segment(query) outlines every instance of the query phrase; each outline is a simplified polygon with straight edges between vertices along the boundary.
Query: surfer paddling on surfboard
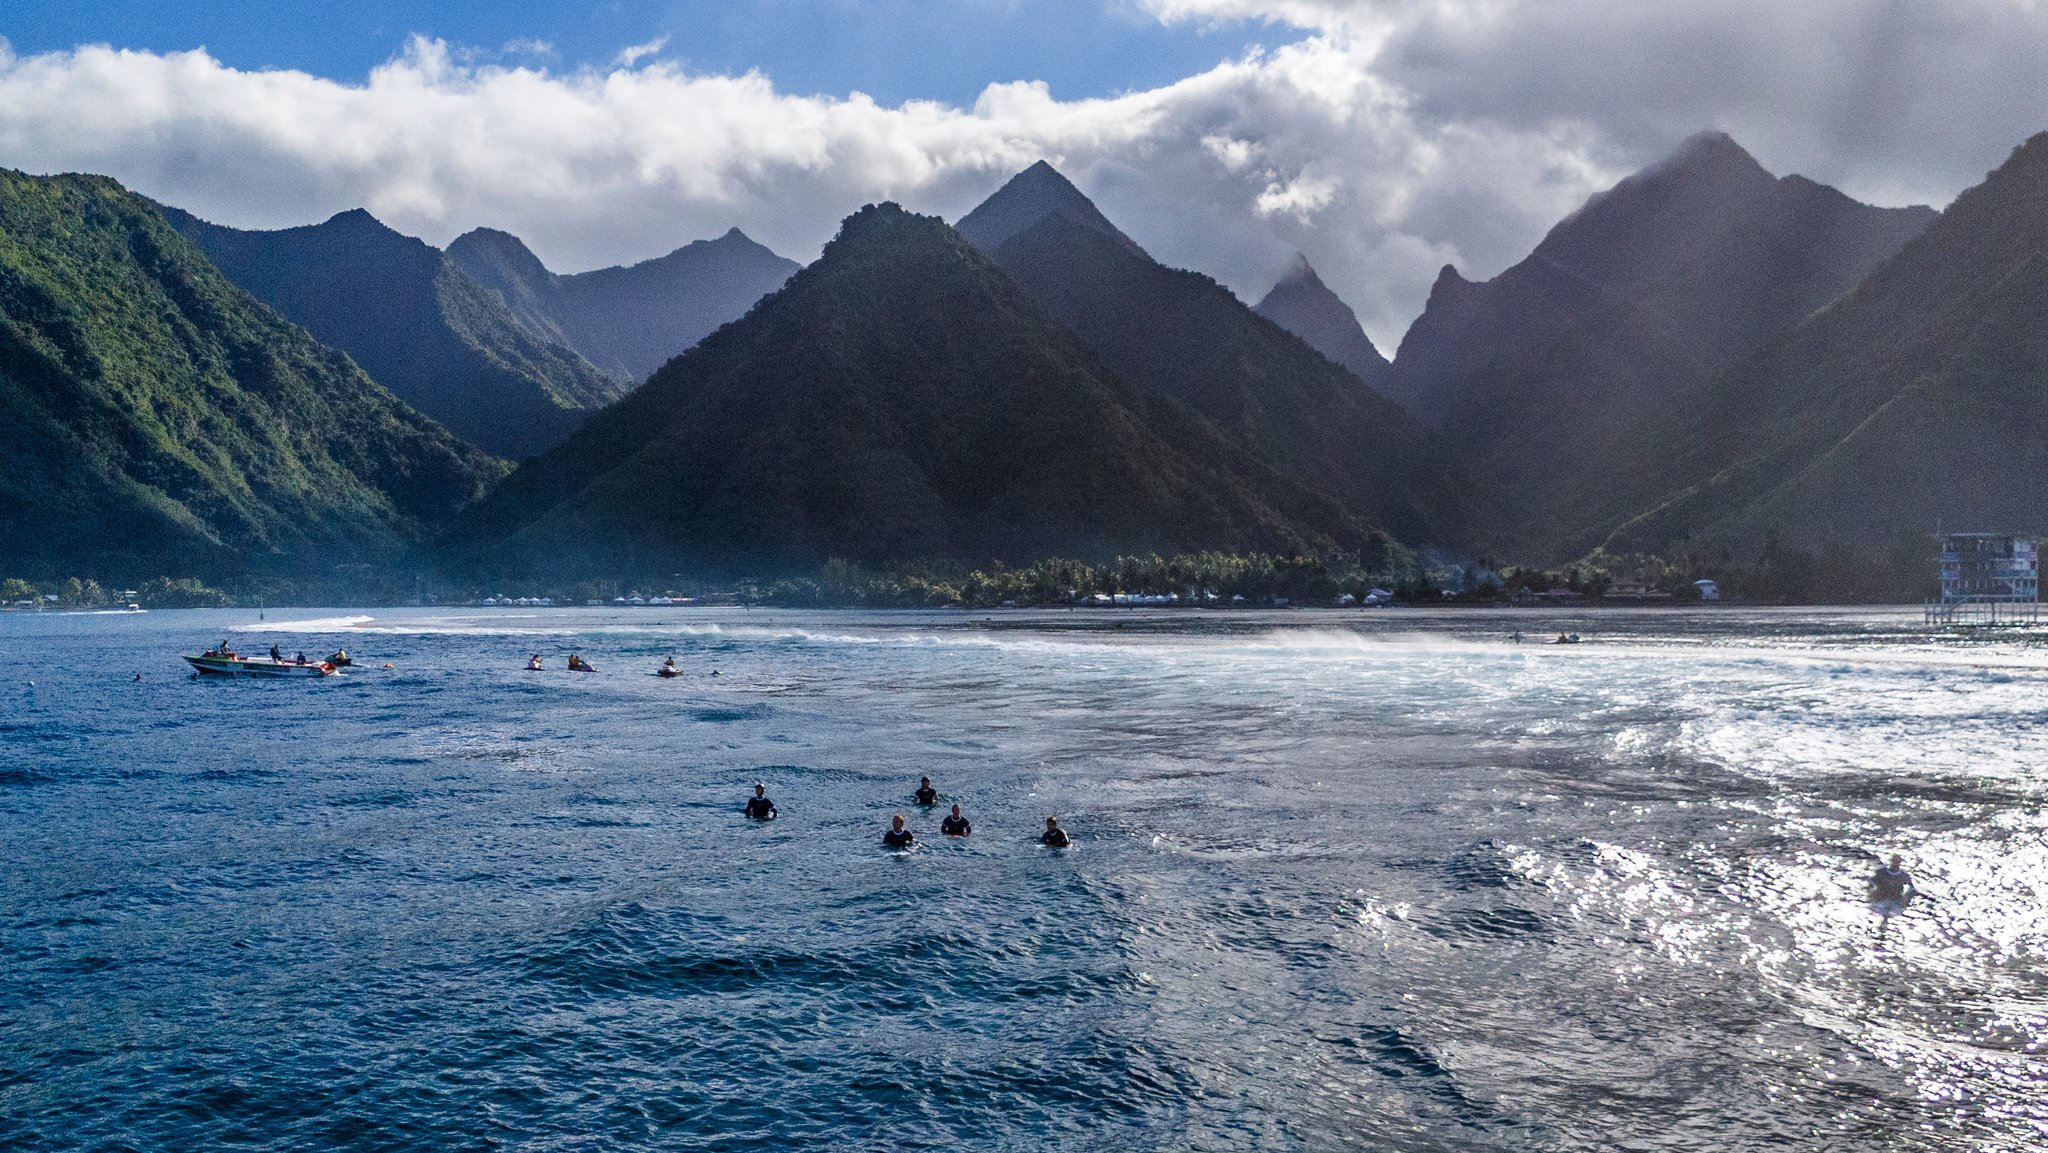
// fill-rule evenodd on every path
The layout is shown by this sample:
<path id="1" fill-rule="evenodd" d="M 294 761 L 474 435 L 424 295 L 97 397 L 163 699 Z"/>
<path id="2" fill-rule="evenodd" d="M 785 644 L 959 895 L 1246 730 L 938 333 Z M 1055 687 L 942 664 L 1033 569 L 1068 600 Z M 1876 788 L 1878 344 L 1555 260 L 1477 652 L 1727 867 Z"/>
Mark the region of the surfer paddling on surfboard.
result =
<path id="1" fill-rule="evenodd" d="M 1910 876 L 1901 866 L 1901 855 L 1894 853 L 1887 864 L 1873 875 L 1868 886 L 1868 901 L 1871 907 L 1881 918 L 1881 932 L 1892 917 L 1900 915 L 1905 911 L 1916 891 Z"/>

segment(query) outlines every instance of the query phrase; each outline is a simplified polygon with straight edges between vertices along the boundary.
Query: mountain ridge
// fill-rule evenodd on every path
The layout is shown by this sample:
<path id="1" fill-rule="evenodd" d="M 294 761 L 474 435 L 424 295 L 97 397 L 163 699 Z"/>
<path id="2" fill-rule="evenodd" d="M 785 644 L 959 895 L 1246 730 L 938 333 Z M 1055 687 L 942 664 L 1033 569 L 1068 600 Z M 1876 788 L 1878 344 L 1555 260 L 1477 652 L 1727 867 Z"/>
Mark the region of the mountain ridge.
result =
<path id="1" fill-rule="evenodd" d="M 945 222 L 887 204 L 867 206 L 847 219 L 822 256 L 748 313 L 673 361 L 627 399 L 600 414 L 561 447 L 522 468 L 469 518 L 456 547 L 496 564 L 803 568 L 833 556 L 873 564 L 937 558 L 1023 562 L 1053 555 L 1107 557 L 1121 551 L 1326 548 L 1325 524 L 1350 533 L 1340 511 L 1265 474 L 1190 414 L 1132 391 Z"/>
<path id="2" fill-rule="evenodd" d="M 11 417 L 0 429 L 0 547 L 13 575 L 50 577 L 86 573 L 129 582 L 164 575 L 288 572 L 316 576 L 349 562 L 391 562 L 435 525 L 475 498 L 504 468 L 397 400 L 354 365 L 231 283 L 151 203 L 104 176 L 36 177 L 0 169 L 0 403 Z"/>
<path id="3" fill-rule="evenodd" d="M 250 231 L 213 224 L 174 207 L 160 206 L 170 223 L 194 242 L 229 279 L 333 347 L 347 353 L 379 383 L 462 437 L 498 455 L 518 460 L 549 447 L 579 424 L 588 411 L 622 395 L 625 382 L 606 376 L 574 352 L 535 337 L 513 317 L 500 298 L 476 283 L 431 245 L 392 230 L 363 209 L 350 209 L 317 224 L 270 231 Z"/>
<path id="4" fill-rule="evenodd" d="M 514 315 L 537 336 L 564 345 L 609 372 L 638 382 L 727 322 L 739 318 L 762 297 L 785 282 L 800 266 L 750 239 L 736 226 L 717 238 L 694 241 L 663 255 L 633 264 L 568 274 L 550 272 L 516 235 L 493 229 L 474 229 L 449 244 L 448 257 L 480 284 L 498 292 Z"/>
<path id="5" fill-rule="evenodd" d="M 1033 165 L 1035 188 L 1058 182 L 1059 196 L 1038 199 L 1039 217 L 1026 221 L 1011 197 L 1001 219 L 1016 228 L 989 254 L 1042 308 L 1064 323 L 1118 375 L 1153 394 L 1183 405 L 1211 422 L 1243 450 L 1298 485 L 1329 495 L 1359 522 L 1408 543 L 1462 543 L 1485 515 L 1432 434 L 1390 402 L 1286 329 L 1251 310 L 1219 283 L 1198 273 L 1167 268 L 1096 224 L 1074 206 L 1081 194 L 1048 166 Z"/>

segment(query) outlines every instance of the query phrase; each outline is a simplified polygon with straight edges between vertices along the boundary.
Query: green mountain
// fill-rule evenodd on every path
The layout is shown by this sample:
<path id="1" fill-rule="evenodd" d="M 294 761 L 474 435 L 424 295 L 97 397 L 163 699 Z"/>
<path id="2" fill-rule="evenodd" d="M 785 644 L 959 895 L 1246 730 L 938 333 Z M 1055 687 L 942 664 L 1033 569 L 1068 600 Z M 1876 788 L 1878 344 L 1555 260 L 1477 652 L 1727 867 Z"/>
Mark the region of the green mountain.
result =
<path id="1" fill-rule="evenodd" d="M 1404 339 L 1388 388 L 1424 412 L 1502 512 L 1492 543 L 1498 552 L 1558 564 L 1583 555 L 1642 509 L 1643 494 L 1661 491 L 1667 465 L 1698 442 L 1698 430 L 1670 426 L 1696 389 L 1845 293 L 1928 225 L 1932 210 L 1873 208 L 1799 176 L 1774 177 L 1724 134 L 1702 134 L 1665 159 L 1602 193 L 1551 231 L 1528 258 L 1489 282 L 1472 285 L 1446 268 L 1426 310 Z"/>
<path id="2" fill-rule="evenodd" d="M 1055 555 L 1095 558 L 1146 550 L 1318 548 L 1368 531 L 1329 503 L 1272 474 L 1181 407 L 1129 388 L 945 223 L 882 204 L 853 214 L 819 259 L 748 313 L 671 362 L 625 400 L 598 414 L 557 449 L 524 465 L 467 520 L 455 551 L 522 571 L 672 571 L 678 565 L 731 572 L 808 566 L 831 556 L 872 564 L 943 558 L 1017 562 Z"/>
<path id="3" fill-rule="evenodd" d="M 640 381 L 719 327 L 742 316 L 758 300 L 783 284 L 800 266 L 748 238 L 736 228 L 714 240 L 696 241 L 657 259 L 563 276 L 549 271 L 517 237 L 498 230 L 476 229 L 456 239 L 448 248 L 448 257 L 476 282 L 498 292 L 516 317 L 540 338 L 568 347 L 609 373 Z"/>
<path id="4" fill-rule="evenodd" d="M 1659 433 L 1672 450 L 1661 464 L 1658 491 L 1671 494 L 1612 534 L 1609 548 L 1749 547 L 1772 535 L 1795 547 L 1841 545 L 1869 556 L 1943 527 L 2037 530 L 2048 526 L 2038 495 L 2048 477 L 2048 266 L 2048 132 L 2032 138 L 1849 294 L 1690 394 Z"/>
<path id="5" fill-rule="evenodd" d="M 1254 308 L 1255 312 L 1301 338 L 1304 342 L 1376 389 L 1384 388 L 1391 373 L 1391 365 L 1368 338 L 1352 309 L 1325 285 L 1304 256 L 1298 255 L 1289 270 Z"/>
<path id="6" fill-rule="evenodd" d="M 208 223 L 177 209 L 164 208 L 165 216 L 238 285 L 310 331 L 318 339 L 347 353 L 383 386 L 462 437 L 500 456 L 522 460 L 559 442 L 592 410 L 624 394 L 628 381 L 606 375 L 576 353 L 530 334 L 494 294 L 467 277 L 440 250 L 386 227 L 360 208 L 339 214 L 321 224 L 273 231 L 244 231 Z"/>
<path id="7" fill-rule="evenodd" d="M 381 561 L 479 495 L 504 467 L 463 444 L 375 384 L 344 355 L 325 347 L 233 285 L 146 200 L 105 177 L 36 177 L 0 170 L 0 409 L 0 555 L 11 575 L 37 578 L 87 573 L 126 582 L 167 574 L 216 575 L 254 570 L 316 572 L 337 564 Z"/>
<path id="8" fill-rule="evenodd" d="M 1412 543 L 1469 541 L 1479 518 L 1471 490 L 1438 440 L 1405 412 L 1281 326 L 1254 313 L 1224 287 L 1197 273 L 1166 268 L 1152 260 L 1100 216 L 1082 194 L 1050 167 L 1041 163 L 1021 174 L 963 220 L 963 234 L 981 246 L 1002 237 L 988 252 L 1031 298 L 1072 329 L 1113 371 L 1149 393 L 1180 403 L 1210 421 L 1238 448 L 1304 489 L 1326 494 L 1358 521 Z"/>

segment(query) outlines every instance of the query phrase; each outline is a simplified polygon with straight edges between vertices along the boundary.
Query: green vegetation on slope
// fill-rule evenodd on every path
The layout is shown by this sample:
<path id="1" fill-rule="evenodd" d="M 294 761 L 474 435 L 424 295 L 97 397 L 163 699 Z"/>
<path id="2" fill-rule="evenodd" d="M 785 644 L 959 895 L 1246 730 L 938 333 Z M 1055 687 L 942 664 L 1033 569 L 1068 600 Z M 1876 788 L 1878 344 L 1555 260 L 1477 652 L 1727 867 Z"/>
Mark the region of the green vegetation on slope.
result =
<path id="1" fill-rule="evenodd" d="M 252 568 L 299 569 L 383 559 L 478 496 L 503 468 L 380 389 L 345 356 L 321 345 L 231 284 L 145 200 L 98 176 L 37 177 L 0 170 L 0 410 L 0 552 L 15 575 L 40 578 L 75 572 L 126 582 L 168 572 L 214 574 Z"/>
<path id="2" fill-rule="evenodd" d="M 1479 517 L 1475 494 L 1437 438 L 1391 402 L 1277 324 L 1252 312 L 1223 286 L 1197 273 L 1167 268 L 1096 230 L 1055 212 L 1015 234 L 991 255 L 1034 300 L 1069 327 L 1118 374 L 1149 393 L 1186 406 L 1213 424 L 1223 436 L 1282 477 L 1329 498 L 1367 531 L 1385 531 L 1408 543 L 1457 544 L 1469 538 Z"/>
<path id="3" fill-rule="evenodd" d="M 926 557 L 1021 562 L 1058 554 L 1097 559 L 1139 550 L 1319 550 L 1338 537 L 1362 540 L 1373 535 L 1332 505 L 1262 467 L 1185 409 L 1126 387 L 983 255 L 939 221 L 884 204 L 851 216 L 821 258 L 747 315 L 674 361 L 625 401 L 597 415 L 558 449 L 525 465 L 466 522 L 464 546 L 491 556 L 502 571 L 662 572 L 693 565 L 737 573 L 807 569 L 834 555 L 877 566 Z"/>
<path id="4" fill-rule="evenodd" d="M 570 350 L 538 338 L 521 325 L 497 294 L 476 283 L 437 249 L 385 226 L 358 208 L 319 224 L 273 231 L 247 231 L 211 224 L 176 209 L 164 208 L 165 216 L 238 285 L 308 330 L 318 339 L 347 353 L 383 386 L 458 435 L 499 456 L 520 460 L 551 447 L 581 423 L 587 412 L 623 395 L 629 382 L 605 374 Z"/>

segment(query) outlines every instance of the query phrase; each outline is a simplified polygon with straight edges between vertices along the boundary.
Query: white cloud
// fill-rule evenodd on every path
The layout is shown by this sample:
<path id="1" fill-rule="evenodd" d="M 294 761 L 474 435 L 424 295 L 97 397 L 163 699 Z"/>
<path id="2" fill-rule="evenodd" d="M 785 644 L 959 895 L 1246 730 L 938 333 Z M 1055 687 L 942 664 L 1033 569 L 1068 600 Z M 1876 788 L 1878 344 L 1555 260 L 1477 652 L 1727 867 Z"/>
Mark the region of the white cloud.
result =
<path id="1" fill-rule="evenodd" d="M 669 37 L 664 35 L 642 43 L 630 46 L 620 51 L 615 58 L 615 63 L 622 68 L 630 69 L 643 59 L 655 56 L 663 50 L 668 42 Z"/>
<path id="2" fill-rule="evenodd" d="M 1253 300 L 1301 249 L 1390 351 L 1445 261 L 1476 277 L 1498 273 L 1587 195 L 1705 126 L 1727 128 L 1776 171 L 1798 171 L 1880 202 L 1945 201 L 2048 121 L 2048 9 L 2023 0 L 1965 0 L 1926 6 L 1890 0 L 1691 0 L 1650 6 L 1610 0 L 1140 0 L 1153 17 L 1171 21 L 1269 20 L 1281 44 L 1158 88 L 1101 99 L 1055 100 L 1043 83 L 992 84 L 970 107 L 788 95 L 761 74 L 701 75 L 662 58 L 663 40 L 626 49 L 612 68 L 573 72 L 483 62 L 420 39 L 357 85 L 291 72 L 229 69 L 202 51 L 149 54 L 99 46 L 20 58 L 0 49 L 0 164 L 37 171 L 95 170 L 221 222 L 265 228 L 300 223 L 356 206 L 438 244 L 479 223 L 511 229 L 563 270 L 644 257 L 735 224 L 779 250 L 808 260 L 852 208 L 884 197 L 954 218 L 1031 160 L 1051 158 L 1155 256 L 1212 274 Z"/>
<path id="3" fill-rule="evenodd" d="M 522 37 L 508 40 L 501 46 L 501 53 L 505 55 L 520 55 L 541 58 L 551 58 L 556 54 L 554 46 L 546 40 L 530 37 Z"/>

